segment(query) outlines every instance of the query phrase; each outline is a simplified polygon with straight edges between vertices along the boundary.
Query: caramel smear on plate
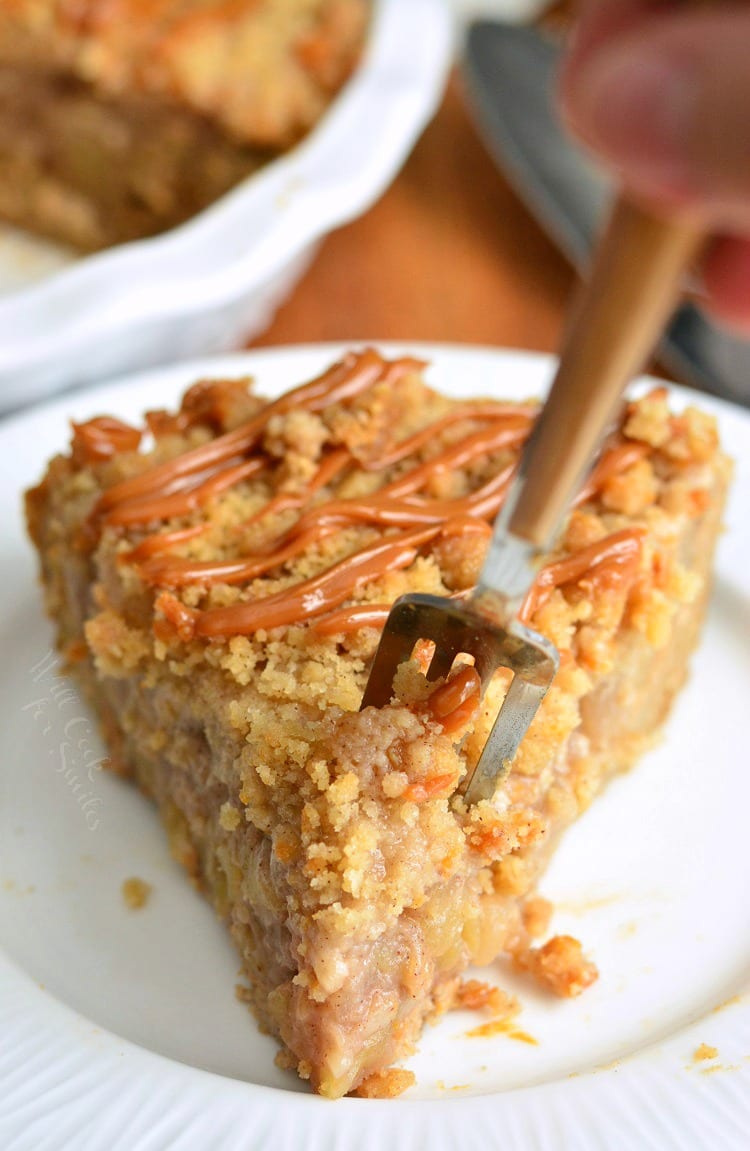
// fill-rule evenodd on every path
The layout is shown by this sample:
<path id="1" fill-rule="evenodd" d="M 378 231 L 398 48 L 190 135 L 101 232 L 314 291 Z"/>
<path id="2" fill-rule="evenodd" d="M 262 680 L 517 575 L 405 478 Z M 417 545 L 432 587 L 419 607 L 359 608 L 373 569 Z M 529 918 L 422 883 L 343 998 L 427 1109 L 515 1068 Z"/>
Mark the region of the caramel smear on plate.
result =
<path id="1" fill-rule="evenodd" d="M 470 1030 L 465 1033 L 467 1038 L 487 1038 L 502 1034 L 512 1039 L 534 1046 L 538 1046 L 538 1040 L 528 1033 L 514 1026 L 512 1020 L 502 1018 L 489 1021 Z"/>
<path id="2" fill-rule="evenodd" d="M 453 1007 L 457 1009 L 476 1010 L 489 1010 L 498 1018 L 508 1020 L 516 1016 L 520 1011 L 520 1004 L 516 997 L 498 987 L 477 979 L 461 980 L 456 990 L 453 1003 Z"/>

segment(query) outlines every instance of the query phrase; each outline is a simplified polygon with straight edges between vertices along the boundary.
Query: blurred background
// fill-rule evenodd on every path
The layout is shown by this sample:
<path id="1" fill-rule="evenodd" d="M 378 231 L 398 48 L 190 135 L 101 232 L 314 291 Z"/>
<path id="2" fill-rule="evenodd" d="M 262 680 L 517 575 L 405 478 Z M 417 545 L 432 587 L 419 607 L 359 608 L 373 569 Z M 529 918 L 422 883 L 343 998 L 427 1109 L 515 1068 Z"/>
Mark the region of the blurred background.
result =
<path id="1" fill-rule="evenodd" d="M 388 191 L 368 214 L 328 238 L 312 270 L 257 343 L 291 343 L 299 339 L 349 339 L 366 332 L 379 338 L 486 344 L 555 352 L 559 347 L 566 310 L 580 272 L 585 273 L 589 255 L 612 194 L 610 178 L 567 136 L 556 113 L 556 73 L 576 9 L 573 0 L 452 0 L 457 18 L 456 54 L 438 111 Z M 649 367 L 649 371 L 745 405 L 750 404 L 750 344 L 711 323 L 687 294 Z"/>
<path id="2" fill-rule="evenodd" d="M 50 77 L 20 54 L 14 30 L 16 0 L 0 0 L 0 98 L 10 82 L 10 118 L 0 119 L 0 214 L 20 227 L 0 225 L 0 414 L 34 402 L 55 392 L 158 364 L 244 347 L 361 340 L 431 341 L 557 351 L 567 307 L 612 194 L 607 178 L 563 131 L 556 113 L 555 75 L 575 7 L 574 0 L 398 0 L 348 0 L 364 16 L 358 40 L 334 86 L 326 75 L 336 44 L 314 25 L 303 62 L 299 36 L 272 67 L 252 74 L 255 12 L 295 13 L 294 5 L 206 5 L 220 13 L 218 59 L 235 72 L 215 77 L 217 97 L 206 104 L 200 29 L 183 76 L 182 106 L 159 106 L 163 92 L 138 92 L 139 77 L 150 74 L 141 59 L 132 70 L 138 99 L 152 100 L 136 124 L 118 87 L 91 81 L 80 43 L 71 68 L 55 32 L 43 52 L 61 55 Z M 750 346 L 714 328 L 688 300 L 661 344 L 655 367 L 667 376 L 736 401 L 750 403 Z M 263 117 L 233 118 L 232 95 L 290 90 L 301 80 L 322 81 L 322 112 L 274 150 L 255 135 Z M 188 187 L 216 169 L 207 139 L 246 174 L 225 179 L 218 191 L 190 208 Z M 163 116 L 180 115 L 197 140 L 169 166 L 171 135 L 154 133 Z M 77 249 L 66 245 L 82 214 L 100 225 Z M 147 227 L 131 219 L 133 204 L 149 207 Z M 243 51 L 233 51 L 238 28 L 246 33 Z M 35 229 L 31 203 L 42 206 L 41 225 Z M 33 140 L 37 108 L 47 108 L 41 126 Z M 320 1 L 317 13 L 347 8 Z M 173 207 L 160 219 L 157 210 L 164 197 Z M 30 14 L 25 16 L 26 33 L 36 35 Z M 120 220 L 121 231 L 107 237 L 107 228 Z M 55 110 L 59 98 L 79 100 Z"/>
<path id="3" fill-rule="evenodd" d="M 374 338 L 487 344 L 553 351 L 558 347 L 565 308 L 576 279 L 572 266 L 548 237 L 487 151 L 466 98 L 466 88 L 460 64 L 461 40 L 470 21 L 479 18 L 519 21 L 547 20 L 559 7 L 542 0 L 452 0 L 460 20 L 458 56 L 437 112 L 390 188 L 367 214 L 326 238 L 313 265 L 269 327 L 254 343 L 262 346 L 309 340 Z"/>

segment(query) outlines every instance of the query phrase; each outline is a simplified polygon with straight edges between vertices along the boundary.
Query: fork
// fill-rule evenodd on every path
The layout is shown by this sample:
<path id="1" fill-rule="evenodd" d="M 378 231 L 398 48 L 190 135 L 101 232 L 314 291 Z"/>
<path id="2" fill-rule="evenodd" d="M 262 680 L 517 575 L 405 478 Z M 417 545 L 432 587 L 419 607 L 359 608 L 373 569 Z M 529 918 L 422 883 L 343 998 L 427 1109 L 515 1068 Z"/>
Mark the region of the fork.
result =
<path id="1" fill-rule="evenodd" d="M 620 195 L 594 256 L 591 272 L 572 308 L 555 378 L 522 455 L 516 475 L 496 522 L 477 586 L 463 602 L 415 592 L 401 597 L 392 606 L 373 662 L 361 707 L 382 707 L 392 699 L 394 674 L 421 641 L 432 641 L 435 649 L 425 675 L 431 682 L 447 675 L 459 653 L 473 656 L 483 695 L 498 667 L 512 671 L 510 686 L 476 766 L 462 784 L 467 805 L 491 798 L 504 777 L 559 667 L 559 655 L 551 641 L 522 623 L 516 615 L 533 584 L 541 557 L 551 548 L 568 507 L 581 486 L 617 410 L 624 387 L 648 359 L 677 302 L 682 275 L 698 252 L 704 235 L 698 222 L 688 217 L 664 218 Z"/>

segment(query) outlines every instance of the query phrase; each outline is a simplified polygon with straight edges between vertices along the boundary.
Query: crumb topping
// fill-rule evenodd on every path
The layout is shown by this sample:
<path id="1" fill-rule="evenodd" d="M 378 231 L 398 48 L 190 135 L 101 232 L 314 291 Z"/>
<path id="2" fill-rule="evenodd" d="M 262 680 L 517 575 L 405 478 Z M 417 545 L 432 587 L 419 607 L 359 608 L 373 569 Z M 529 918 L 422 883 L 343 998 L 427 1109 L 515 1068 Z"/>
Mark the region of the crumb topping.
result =
<path id="1" fill-rule="evenodd" d="M 145 906 L 149 898 L 152 891 L 152 885 L 138 877 L 131 877 L 123 881 L 121 889 L 123 899 L 127 907 L 132 910 L 138 910 Z"/>
<path id="2" fill-rule="evenodd" d="M 568 998 L 577 997 L 598 978 L 598 971 L 594 963 L 585 957 L 580 942 L 569 935 L 557 935 L 540 947 L 522 950 L 516 953 L 515 962 L 519 969 L 529 972 L 542 984 L 558 996 Z"/>
<path id="3" fill-rule="evenodd" d="M 389 1068 L 382 1071 L 375 1072 L 366 1078 L 352 1093 L 361 1098 L 394 1098 L 402 1094 L 416 1083 L 415 1074 L 411 1071 L 399 1068 Z"/>

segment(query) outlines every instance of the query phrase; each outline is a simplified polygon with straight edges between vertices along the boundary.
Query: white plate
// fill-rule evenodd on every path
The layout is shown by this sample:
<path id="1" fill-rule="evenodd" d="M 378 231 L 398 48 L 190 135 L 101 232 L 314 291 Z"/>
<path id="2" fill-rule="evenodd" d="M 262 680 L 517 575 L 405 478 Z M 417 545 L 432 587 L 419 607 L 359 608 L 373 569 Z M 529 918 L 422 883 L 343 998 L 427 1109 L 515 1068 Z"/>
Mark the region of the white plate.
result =
<path id="1" fill-rule="evenodd" d="M 3 503 L 2 696 L 0 799 L 0 1147 L 14 1151 L 61 1149 L 233 1151 L 328 1151 L 332 1148 L 526 1151 L 537 1148 L 739 1151 L 746 1148 L 750 1119 L 750 930 L 746 894 L 750 858 L 747 711 L 750 683 L 750 539 L 747 510 L 750 487 L 750 416 L 712 398 L 699 401 L 718 415 L 725 444 L 739 462 L 707 627 L 691 680 L 678 702 L 662 745 L 629 774 L 616 780 L 566 837 L 542 886 L 558 906 L 553 928 L 578 935 L 601 967 L 601 980 L 579 1000 L 554 1003 L 498 966 L 487 974 L 520 994 L 525 1005 L 519 1025 L 538 1041 L 534 1046 L 503 1037 L 466 1038 L 477 1017 L 452 1013 L 425 1033 L 413 1066 L 418 1085 L 398 1101 L 320 1100 L 272 1063 L 275 1050 L 233 996 L 238 962 L 224 931 L 172 861 L 151 806 L 130 786 L 96 770 L 101 748 L 86 710 L 68 684 L 57 679 L 34 578 L 35 563 L 20 522 L 17 493 L 40 475 L 45 461 L 66 440 L 66 419 L 108 411 L 127 417 L 174 400 L 183 386 L 200 375 L 253 373 L 270 394 L 317 372 L 338 350 L 320 347 L 261 352 L 155 372 L 58 402 L 0 426 L 0 492 Z M 416 346 L 434 361 L 430 379 L 456 395 L 489 393 L 521 397 L 544 390 L 552 360 L 528 354 Z M 146 909 L 128 912 L 120 896 L 121 881 L 134 874 L 155 887 Z M 692 1057 L 703 1042 L 719 1052 L 706 1062 Z M 675 388 L 678 407 L 691 396 Z"/>
<path id="2" fill-rule="evenodd" d="M 11 410 L 62 388 L 98 380 L 114 374 L 231 348 L 261 331 L 305 267 L 322 236 L 367 209 L 391 182 L 439 101 L 452 51 L 452 10 L 445 0 L 375 0 L 373 21 L 362 63 L 318 126 L 302 144 L 243 183 L 190 222 L 159 237 L 117 247 L 67 265 L 68 256 L 57 247 L 39 244 L 14 231 L 0 235 L 0 412 Z"/>

